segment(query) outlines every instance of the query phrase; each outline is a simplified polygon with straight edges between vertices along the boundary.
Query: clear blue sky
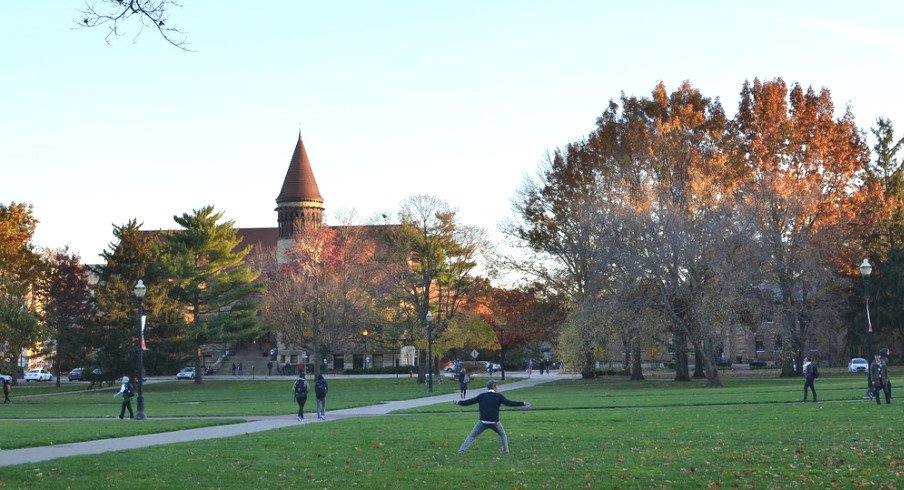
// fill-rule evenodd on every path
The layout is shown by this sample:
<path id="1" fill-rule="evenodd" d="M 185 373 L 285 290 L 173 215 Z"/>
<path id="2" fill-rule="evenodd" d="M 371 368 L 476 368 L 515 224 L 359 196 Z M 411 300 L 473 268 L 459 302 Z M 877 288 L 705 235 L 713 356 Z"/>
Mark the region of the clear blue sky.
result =
<path id="1" fill-rule="evenodd" d="M 406 196 L 420 192 L 439 196 L 459 208 L 462 221 L 492 230 L 510 215 L 513 192 L 551 150 L 588 133 L 609 100 L 622 93 L 646 96 L 660 79 L 671 89 L 687 78 L 708 96 L 719 97 L 731 115 L 744 79 L 784 77 L 785 81 L 830 88 L 839 113 L 849 103 L 866 132 L 879 116 L 890 117 L 904 135 L 901 83 L 904 64 L 904 2 L 714 2 L 490 1 L 186 1 L 170 18 L 188 32 L 193 52 L 180 52 L 151 32 L 105 42 L 103 29 L 72 29 L 81 0 L 42 2 L 16 0 L 5 3 L 0 16 L 0 167 L 0 202 L 31 202 L 40 221 L 35 243 L 47 247 L 69 246 L 91 264 L 112 239 L 112 226 L 136 217 L 150 229 L 173 227 L 172 216 L 211 203 L 242 227 L 276 226 L 275 201 L 300 127 L 327 209 L 328 222 L 337 211 L 354 209 L 362 221 L 378 212 L 395 211 Z"/>

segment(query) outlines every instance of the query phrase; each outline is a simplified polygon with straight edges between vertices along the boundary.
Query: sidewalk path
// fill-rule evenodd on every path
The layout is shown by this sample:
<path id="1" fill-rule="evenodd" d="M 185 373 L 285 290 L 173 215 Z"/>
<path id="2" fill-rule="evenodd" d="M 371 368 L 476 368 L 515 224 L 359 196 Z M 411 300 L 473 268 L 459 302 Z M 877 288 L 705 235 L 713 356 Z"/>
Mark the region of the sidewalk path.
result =
<path id="1" fill-rule="evenodd" d="M 198 428 L 178 431 L 48 446 L 7 450 L 0 450 L 0 467 L 46 461 L 58 458 L 79 455 L 90 455 L 166 444 L 222 438 L 300 425 L 294 415 L 269 417 L 244 417 L 248 422 L 228 425 Z M 446 402 L 457 399 L 457 393 L 453 393 L 420 398 L 387 402 L 376 405 L 329 411 L 327 421 L 348 418 L 385 415 L 392 411 L 425 406 Z M 578 377 L 575 375 L 553 373 L 548 375 L 537 375 L 515 382 L 502 385 L 503 392 L 558 380 Z M 519 373 L 513 377 L 526 376 L 526 373 Z M 117 421 L 110 423 L 139 423 Z M 476 389 L 477 394 L 483 389 Z"/>

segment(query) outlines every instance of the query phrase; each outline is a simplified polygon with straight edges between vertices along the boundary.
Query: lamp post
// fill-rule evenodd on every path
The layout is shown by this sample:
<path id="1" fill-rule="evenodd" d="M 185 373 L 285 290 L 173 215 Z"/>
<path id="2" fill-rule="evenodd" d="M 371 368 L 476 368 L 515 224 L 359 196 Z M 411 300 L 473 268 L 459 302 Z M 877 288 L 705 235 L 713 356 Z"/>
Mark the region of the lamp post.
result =
<path id="1" fill-rule="evenodd" d="M 139 280 L 134 287 L 133 292 L 138 301 L 137 344 L 137 407 L 136 420 L 142 420 L 146 419 L 144 412 L 143 381 L 143 331 L 142 326 L 144 313 L 143 310 L 143 302 L 146 292 L 146 288 L 142 280 Z"/>
<path id="2" fill-rule="evenodd" d="M 367 371 L 367 340 L 369 333 L 367 329 L 366 329 L 362 331 L 364 350 L 363 367 L 365 374 Z"/>
<path id="3" fill-rule="evenodd" d="M 864 295 L 866 316 L 867 334 L 866 332 L 867 346 L 867 363 L 871 365 L 873 358 L 873 346 L 872 342 L 873 330 L 871 323 L 869 309 L 869 278 L 873 269 L 867 258 L 865 258 L 859 267 L 864 284 Z M 867 394 L 869 397 L 872 387 L 870 380 L 870 370 L 868 367 L 867 372 L 868 390 Z"/>
<path id="4" fill-rule="evenodd" d="M 501 380 L 504 381 L 506 380 L 505 373 L 505 356 L 504 358 L 505 351 L 504 336 L 505 326 L 506 325 L 502 324 L 499 326 L 500 330 L 500 358 Z"/>
<path id="5" fill-rule="evenodd" d="M 425 316 L 428 339 L 428 393 L 433 393 L 433 369 L 432 346 L 433 317 L 431 312 L 429 310 Z"/>

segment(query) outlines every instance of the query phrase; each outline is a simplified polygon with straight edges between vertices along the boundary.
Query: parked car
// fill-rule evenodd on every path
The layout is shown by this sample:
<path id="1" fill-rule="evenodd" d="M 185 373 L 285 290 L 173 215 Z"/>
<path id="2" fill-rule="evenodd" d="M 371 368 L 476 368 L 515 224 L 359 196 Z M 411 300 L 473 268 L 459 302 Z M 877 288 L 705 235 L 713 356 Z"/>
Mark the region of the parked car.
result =
<path id="1" fill-rule="evenodd" d="M 44 381 L 52 381 L 53 377 L 51 373 L 41 367 L 40 369 L 34 369 L 26 372 L 24 378 L 26 382 L 37 381 L 37 382 Z"/>
<path id="2" fill-rule="evenodd" d="M 176 380 L 183 379 L 195 379 L 195 367 L 185 367 L 176 374 Z"/>
<path id="3" fill-rule="evenodd" d="M 88 374 L 84 368 L 76 368 L 71 370 L 68 375 L 68 379 L 70 382 L 75 381 L 84 381 L 88 380 Z"/>
<path id="4" fill-rule="evenodd" d="M 0 383 L 2 383 L 4 381 L 12 382 L 12 378 L 10 375 L 0 374 Z"/>
<path id="5" fill-rule="evenodd" d="M 848 366 L 848 370 L 850 373 L 861 372 L 865 372 L 869 370 L 869 365 L 866 359 L 862 358 L 852 358 Z"/>

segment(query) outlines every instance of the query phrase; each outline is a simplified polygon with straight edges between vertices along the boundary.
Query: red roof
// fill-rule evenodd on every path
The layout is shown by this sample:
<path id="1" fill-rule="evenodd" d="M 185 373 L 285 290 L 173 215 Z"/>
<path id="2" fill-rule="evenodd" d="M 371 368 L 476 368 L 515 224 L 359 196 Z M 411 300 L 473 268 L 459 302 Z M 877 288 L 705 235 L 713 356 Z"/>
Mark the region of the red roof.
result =
<path id="1" fill-rule="evenodd" d="M 300 134 L 279 195 L 276 200 L 277 203 L 288 202 L 313 201 L 323 203 L 323 199 L 320 193 Z"/>

